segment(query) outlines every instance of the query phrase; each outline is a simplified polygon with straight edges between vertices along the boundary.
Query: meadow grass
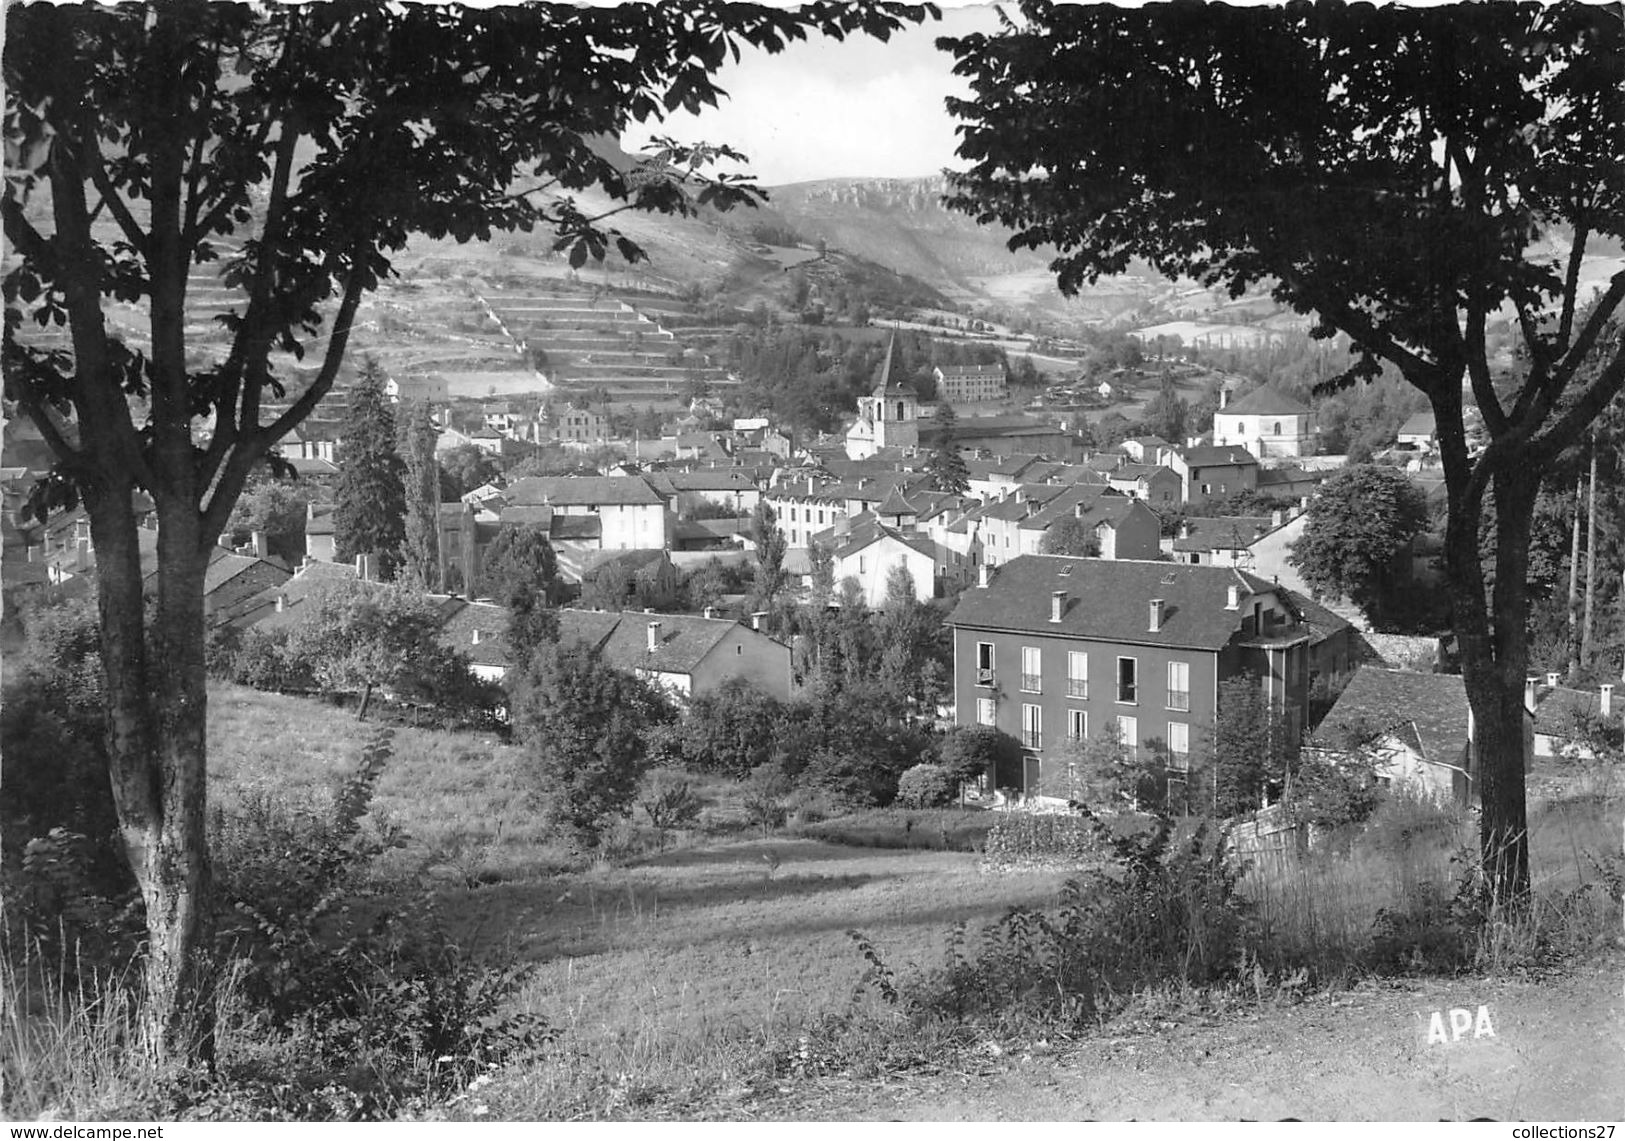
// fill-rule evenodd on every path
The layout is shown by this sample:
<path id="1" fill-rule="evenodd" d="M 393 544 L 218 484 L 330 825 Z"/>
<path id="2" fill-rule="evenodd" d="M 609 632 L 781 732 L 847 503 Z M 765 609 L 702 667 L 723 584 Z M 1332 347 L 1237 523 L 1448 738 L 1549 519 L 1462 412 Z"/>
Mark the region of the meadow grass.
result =
<path id="1" fill-rule="evenodd" d="M 850 933 L 860 931 L 903 981 L 941 967 L 956 924 L 976 933 L 1014 908 L 1052 908 L 1069 870 L 1059 865 L 1012 875 L 983 875 L 978 853 L 940 849 L 930 825 L 940 814 L 967 828 L 994 814 L 872 812 L 769 835 L 745 826 L 738 783 L 711 776 L 689 777 L 713 826 L 659 836 L 642 821 L 616 826 L 606 853 L 592 860 L 567 852 L 541 824 L 522 748 L 474 734 L 399 728 L 373 811 L 403 829 L 410 843 L 388 857 L 370 908 L 390 905 L 391 888 L 429 888 L 448 927 L 471 951 L 530 964 L 533 972 L 514 1001 L 557 1031 L 545 1055 L 430 1113 L 515 1118 L 722 1116 L 741 1092 L 799 1074 L 877 1072 L 904 1056 L 928 1062 L 955 1049 L 961 1029 L 943 1020 L 912 1020 L 876 999 L 865 959 Z M 1241 892 L 1253 905 L 1260 964 L 1276 979 L 1307 966 L 1318 984 L 1334 985 L 1369 971 L 1374 930 L 1384 912 L 1442 923 L 1478 837 L 1471 817 L 1394 797 L 1361 833 L 1301 856 L 1255 858 L 1241 875 Z M 124 1048 L 124 986 L 117 978 L 55 984 L 38 965 L 3 979 L 10 1001 L 0 1027 L 8 1085 L 37 1091 L 12 1107 L 88 1117 L 109 1106 L 143 1105 L 158 1095 Z M 295 806 L 329 796 L 353 769 L 372 726 L 323 703 L 222 685 L 211 689 L 211 802 L 224 809 L 270 793 Z M 1614 925 L 1597 918 L 1614 904 L 1592 890 L 1584 909 L 1564 904 L 1586 885 L 1605 886 L 1619 870 L 1618 798 L 1586 796 L 1532 805 L 1529 827 L 1538 901 L 1531 921 L 1488 948 L 1484 966 L 1516 965 L 1544 945 L 1593 925 L 1605 937 Z M 268 1048 L 240 1029 L 222 1051 Z"/>

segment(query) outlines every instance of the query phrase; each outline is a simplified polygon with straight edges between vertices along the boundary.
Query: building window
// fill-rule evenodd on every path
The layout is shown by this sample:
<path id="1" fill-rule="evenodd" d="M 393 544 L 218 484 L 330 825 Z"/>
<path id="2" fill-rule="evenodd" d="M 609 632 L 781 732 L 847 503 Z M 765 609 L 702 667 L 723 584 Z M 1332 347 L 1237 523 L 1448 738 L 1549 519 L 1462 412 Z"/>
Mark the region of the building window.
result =
<path id="1" fill-rule="evenodd" d="M 1132 761 L 1137 760 L 1139 742 L 1137 726 L 1137 718 L 1130 716 L 1121 716 L 1117 717 L 1117 723 L 1119 744 L 1122 749 L 1127 760 Z"/>
<path id="2" fill-rule="evenodd" d="M 1201 486 L 1201 490 L 1204 495 L 1211 493 L 1211 485 L 1207 483 L 1203 483 Z"/>
<path id="3" fill-rule="evenodd" d="M 825 513 L 824 509 L 818 509 L 817 523 L 822 527 L 825 523 Z"/>
<path id="4" fill-rule="evenodd" d="M 1035 704 L 1023 704 L 1022 709 L 1022 743 L 1024 747 L 1034 750 L 1042 750 L 1042 706 Z"/>
<path id="5" fill-rule="evenodd" d="M 1117 702 L 1132 704 L 1137 703 L 1137 659 L 1130 657 L 1118 657 L 1117 662 Z"/>
<path id="6" fill-rule="evenodd" d="M 1167 695 L 1167 709 L 1186 712 L 1190 709 L 1189 676 L 1189 666 L 1187 662 L 1169 661 L 1168 666 Z"/>
<path id="7" fill-rule="evenodd" d="M 1082 651 L 1068 651 L 1068 696 L 1083 699 L 1088 698 L 1088 654 Z"/>
<path id="8" fill-rule="evenodd" d="M 977 645 L 976 670 L 976 684 L 984 686 L 992 686 L 994 682 L 994 644 L 980 641 Z"/>
<path id="9" fill-rule="evenodd" d="M 1087 737 L 1087 711 L 1078 709 L 1069 709 L 1068 714 L 1068 738 L 1074 741 L 1084 741 Z"/>
<path id="10" fill-rule="evenodd" d="M 1189 756 L 1189 727 L 1187 723 L 1168 721 L 1167 743 L 1170 756 L 1169 771 L 1183 774 L 1188 773 L 1190 767 Z"/>
<path id="11" fill-rule="evenodd" d="M 994 699 L 990 698 L 977 698 L 976 713 L 976 721 L 977 725 L 991 726 L 995 724 L 996 711 Z"/>
<path id="12" fill-rule="evenodd" d="M 858 570 L 860 574 L 866 573 L 866 561 L 865 557 L 860 555 L 858 561 Z"/>
<path id="13" fill-rule="evenodd" d="M 1022 647 L 1021 689 L 1025 692 L 1042 692 L 1041 663 L 1041 653 L 1038 647 Z"/>

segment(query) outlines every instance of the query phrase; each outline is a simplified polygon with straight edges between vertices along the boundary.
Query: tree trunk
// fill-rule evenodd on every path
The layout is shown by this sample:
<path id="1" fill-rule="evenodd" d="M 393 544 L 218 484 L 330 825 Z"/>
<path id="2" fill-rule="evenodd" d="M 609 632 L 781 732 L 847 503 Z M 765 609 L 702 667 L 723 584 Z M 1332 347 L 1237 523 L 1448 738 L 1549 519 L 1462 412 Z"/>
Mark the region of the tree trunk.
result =
<path id="1" fill-rule="evenodd" d="M 145 905 L 148 937 L 143 1012 L 146 1049 L 159 1060 L 199 1060 L 212 1065 L 214 1050 L 213 918 L 210 903 L 212 881 L 205 826 L 206 782 L 206 679 L 203 657 L 203 581 L 208 553 L 196 544 L 197 524 L 165 518 L 158 545 L 160 574 L 151 638 L 147 638 L 137 531 L 126 485 L 89 503 L 98 567 L 98 590 L 109 737 L 109 762 L 124 844 Z"/>
<path id="2" fill-rule="evenodd" d="M 1568 676 L 1572 681 L 1579 672 L 1581 652 L 1581 641 L 1579 619 L 1579 568 L 1581 544 L 1581 515 L 1584 504 L 1584 483 L 1577 478 L 1572 527 L 1567 614 L 1568 646 Z"/>
<path id="3" fill-rule="evenodd" d="M 1473 766 L 1481 806 L 1480 827 L 1481 867 L 1493 899 L 1499 906 L 1521 906 L 1527 903 L 1530 885 L 1525 778 L 1527 755 L 1523 689 L 1528 667 L 1527 616 L 1528 542 L 1539 480 L 1525 471 L 1506 471 L 1495 476 L 1496 568 L 1492 597 L 1486 600 L 1476 535 L 1452 505 L 1447 551 L 1447 566 L 1459 640 L 1464 682 L 1474 724 Z M 1478 511 L 1467 516 L 1476 522 Z"/>
<path id="4" fill-rule="evenodd" d="M 1598 460 L 1596 446 L 1595 429 L 1592 434 L 1589 483 L 1585 587 L 1584 594 L 1584 614 L 1581 626 L 1580 649 L 1580 663 L 1589 665 L 1593 646 L 1592 638 L 1594 606 L 1597 535 L 1596 500 L 1597 492 L 1597 472 Z"/>

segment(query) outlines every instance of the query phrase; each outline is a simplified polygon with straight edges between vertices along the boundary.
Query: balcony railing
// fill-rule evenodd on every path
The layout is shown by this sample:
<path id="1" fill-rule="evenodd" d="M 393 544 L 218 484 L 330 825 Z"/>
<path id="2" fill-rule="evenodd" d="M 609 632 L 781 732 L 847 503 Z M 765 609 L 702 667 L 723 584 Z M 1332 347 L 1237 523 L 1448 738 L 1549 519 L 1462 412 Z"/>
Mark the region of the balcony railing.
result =
<path id="1" fill-rule="evenodd" d="M 1117 702 L 1132 704 L 1136 702 L 1137 690 L 1137 686 L 1133 684 L 1118 683 Z"/>
<path id="2" fill-rule="evenodd" d="M 1041 674 L 1035 674 L 1023 673 L 1021 676 L 1021 687 L 1022 691 L 1036 693 L 1042 691 L 1042 681 Z"/>
<path id="3" fill-rule="evenodd" d="M 1033 750 L 1041 750 L 1043 746 L 1043 735 L 1041 731 L 1024 730 L 1021 735 L 1021 740 L 1023 747 Z"/>
<path id="4" fill-rule="evenodd" d="M 1088 683 L 1087 679 L 1069 679 L 1067 693 L 1069 697 L 1087 699 L 1088 695 Z"/>
<path id="5" fill-rule="evenodd" d="M 1169 690 L 1167 694 L 1167 709 L 1177 711 L 1190 711 L 1190 695 L 1188 690 Z"/>

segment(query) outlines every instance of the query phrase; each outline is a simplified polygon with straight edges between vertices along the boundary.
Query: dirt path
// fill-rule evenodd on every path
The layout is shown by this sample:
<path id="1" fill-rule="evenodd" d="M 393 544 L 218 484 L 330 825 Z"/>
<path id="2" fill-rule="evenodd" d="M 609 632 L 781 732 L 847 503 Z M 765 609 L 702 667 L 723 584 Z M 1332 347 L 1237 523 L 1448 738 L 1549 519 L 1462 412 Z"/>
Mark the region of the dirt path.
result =
<path id="1" fill-rule="evenodd" d="M 1060 1054 L 1043 1051 L 988 1057 L 984 1073 L 882 1083 L 829 1083 L 818 1100 L 796 1106 L 760 1106 L 764 1116 L 860 1120 L 1277 1120 L 1466 1120 L 1625 1120 L 1625 954 L 1608 962 L 1539 981 L 1458 981 L 1377 984 L 1194 1024 L 1163 1021 L 1123 1030 Z M 1439 1010 L 1445 1037 L 1452 1038 L 1450 1008 L 1466 1008 L 1476 1021 L 1480 1005 L 1487 1008 L 1492 1035 L 1466 1030 L 1458 1041 L 1428 1042 L 1431 1013 Z"/>

